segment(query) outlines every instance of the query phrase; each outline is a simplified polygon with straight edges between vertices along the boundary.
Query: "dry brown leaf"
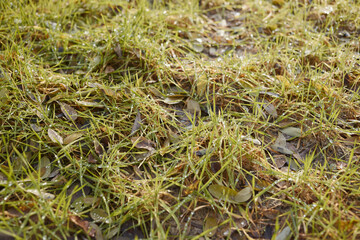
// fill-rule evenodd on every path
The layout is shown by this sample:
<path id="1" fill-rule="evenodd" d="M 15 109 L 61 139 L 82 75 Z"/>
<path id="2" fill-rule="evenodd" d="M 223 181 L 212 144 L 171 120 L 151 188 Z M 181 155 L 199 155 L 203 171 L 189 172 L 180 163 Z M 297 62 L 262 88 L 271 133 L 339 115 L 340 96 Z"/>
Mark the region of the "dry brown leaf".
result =
<path id="1" fill-rule="evenodd" d="M 89 236 L 94 237 L 95 237 L 96 233 L 96 230 L 90 227 L 90 223 L 88 221 L 84 220 L 83 220 L 79 217 L 74 215 L 70 215 L 69 217 L 72 222 L 83 229 L 85 232 L 89 234 Z"/>

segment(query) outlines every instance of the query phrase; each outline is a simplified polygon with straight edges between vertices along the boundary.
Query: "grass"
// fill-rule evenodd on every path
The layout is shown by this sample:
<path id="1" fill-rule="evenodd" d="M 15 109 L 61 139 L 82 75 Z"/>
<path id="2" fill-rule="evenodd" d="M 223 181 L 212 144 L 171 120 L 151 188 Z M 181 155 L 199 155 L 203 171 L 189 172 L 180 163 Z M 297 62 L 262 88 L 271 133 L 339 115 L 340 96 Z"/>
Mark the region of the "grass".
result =
<path id="1" fill-rule="evenodd" d="M 359 38 L 360 27 L 359 4 L 355 1 L 177 1 L 80 1 L 76 0 L 60 1 L 8 1 L 0 3 L 0 161 L 0 236 L 15 239 L 138 239 L 358 239 L 360 235 L 359 108 L 360 51 Z"/>

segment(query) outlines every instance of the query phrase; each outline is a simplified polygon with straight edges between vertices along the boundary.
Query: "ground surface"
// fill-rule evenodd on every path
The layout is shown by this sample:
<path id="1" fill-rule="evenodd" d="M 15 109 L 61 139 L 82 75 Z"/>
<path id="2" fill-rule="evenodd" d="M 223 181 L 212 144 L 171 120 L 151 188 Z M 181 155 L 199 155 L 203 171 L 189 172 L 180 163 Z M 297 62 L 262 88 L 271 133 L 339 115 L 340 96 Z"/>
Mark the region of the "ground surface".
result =
<path id="1" fill-rule="evenodd" d="M 19 239 L 138 239 L 360 239 L 359 89 L 360 71 L 360 3 L 356 1 L 244 1 L 204 0 L 200 1 L 126 1 L 104 0 L 30 1 L 7 0 L 0 2 L 0 238 Z"/>

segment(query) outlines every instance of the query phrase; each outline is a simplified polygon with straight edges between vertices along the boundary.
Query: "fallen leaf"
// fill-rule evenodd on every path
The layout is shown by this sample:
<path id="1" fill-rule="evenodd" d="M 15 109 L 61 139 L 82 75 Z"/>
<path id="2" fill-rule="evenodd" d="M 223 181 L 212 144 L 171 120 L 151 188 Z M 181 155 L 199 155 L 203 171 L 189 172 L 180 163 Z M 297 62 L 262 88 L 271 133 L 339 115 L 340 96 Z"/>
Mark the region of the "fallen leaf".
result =
<path id="1" fill-rule="evenodd" d="M 214 217 L 208 216 L 205 220 L 204 226 L 203 229 L 204 232 L 207 232 L 206 236 L 209 237 L 210 237 L 214 236 L 217 230 L 217 219 Z"/>
<path id="2" fill-rule="evenodd" d="M 118 96 L 116 92 L 117 91 L 115 91 L 108 87 L 102 86 L 101 88 L 105 94 L 106 95 L 113 98 L 117 98 Z"/>
<path id="3" fill-rule="evenodd" d="M 206 92 L 207 84 L 208 83 L 207 78 L 205 74 L 203 74 L 199 76 L 197 80 L 197 95 L 201 97 L 204 96 L 205 92 Z"/>
<path id="4" fill-rule="evenodd" d="M 66 145 L 73 142 L 83 136 L 84 133 L 80 132 L 76 133 L 74 133 L 65 137 L 64 141 L 63 141 L 65 145 Z"/>
<path id="5" fill-rule="evenodd" d="M 261 145 L 261 142 L 257 139 L 256 139 L 249 137 L 245 136 L 241 136 L 241 140 L 242 139 L 253 142 L 255 145 Z"/>
<path id="6" fill-rule="evenodd" d="M 108 215 L 105 210 L 101 209 L 93 209 L 90 213 L 91 218 L 95 221 L 93 222 L 101 222 L 110 223 L 110 220 Z"/>
<path id="7" fill-rule="evenodd" d="M 288 135 L 292 137 L 301 137 L 302 133 L 300 128 L 292 127 L 289 127 L 279 130 L 283 133 Z"/>
<path id="8" fill-rule="evenodd" d="M 212 172 L 215 173 L 216 173 L 221 170 L 221 162 L 217 160 L 215 158 L 210 161 L 211 165 L 210 164 Z"/>
<path id="9" fill-rule="evenodd" d="M 95 157 L 94 158 L 93 154 L 90 153 L 88 156 L 88 161 L 87 159 L 88 163 L 92 163 L 93 164 L 97 163 L 97 161 Z"/>
<path id="10" fill-rule="evenodd" d="M 39 151 L 40 149 L 39 150 L 40 145 L 36 139 L 35 137 L 31 137 L 29 140 L 29 145 L 30 151 L 34 152 L 34 153 Z"/>
<path id="11" fill-rule="evenodd" d="M 289 159 L 288 164 L 289 165 L 291 170 L 295 171 L 299 171 L 301 168 L 298 162 L 294 159 Z"/>
<path id="12" fill-rule="evenodd" d="M 195 52 L 200 53 L 204 50 L 204 47 L 202 43 L 202 39 L 195 39 L 192 43 L 192 47 Z"/>
<path id="13" fill-rule="evenodd" d="M 208 189 L 209 191 L 212 195 L 220 200 L 226 200 L 232 203 L 241 203 L 246 201 L 249 200 L 252 194 L 250 186 L 238 192 L 230 188 L 220 185 L 216 184 L 212 184 Z"/>
<path id="14" fill-rule="evenodd" d="M 281 146 L 285 146 L 286 144 L 286 140 L 285 136 L 281 133 L 279 131 L 278 136 L 274 144 L 276 144 Z"/>
<path id="15" fill-rule="evenodd" d="M 102 57 L 98 55 L 96 56 L 90 60 L 90 62 L 88 66 L 89 71 L 93 70 L 95 68 L 101 63 L 102 59 Z"/>
<path id="16" fill-rule="evenodd" d="M 292 151 L 286 147 L 286 139 L 284 135 L 280 132 L 278 133 L 278 137 L 273 145 L 271 145 L 271 149 L 272 147 L 275 151 L 285 154 L 293 155 L 293 151 Z"/>
<path id="17" fill-rule="evenodd" d="M 167 92 L 166 96 L 169 97 L 184 97 L 188 95 L 187 91 L 181 88 L 182 87 L 175 86 L 170 87 L 167 91 Z"/>
<path id="18" fill-rule="evenodd" d="M 251 197 L 252 195 L 252 191 L 251 187 L 247 187 L 243 189 L 236 194 L 235 199 L 234 197 L 235 202 L 239 203 L 248 201 Z"/>
<path id="19" fill-rule="evenodd" d="M 153 155 L 156 151 L 155 150 L 151 150 L 144 153 L 138 154 L 135 155 L 135 159 L 138 161 L 144 161 L 149 157 Z"/>
<path id="20" fill-rule="evenodd" d="M 138 111 L 133 125 L 132 128 L 130 135 L 134 134 L 139 128 L 140 130 L 142 120 L 141 117 L 141 115 L 139 111 Z"/>
<path id="21" fill-rule="evenodd" d="M 88 221 L 84 220 L 83 220 L 79 217 L 74 215 L 70 215 L 69 217 L 72 222 L 83 229 L 90 237 L 95 237 L 96 235 L 96 231 L 95 229 L 90 227 L 90 223 Z"/>
<path id="22" fill-rule="evenodd" d="M 115 48 L 114 49 L 114 50 L 118 57 L 118 59 L 121 59 L 122 57 L 122 50 L 120 44 L 117 44 Z"/>
<path id="23" fill-rule="evenodd" d="M 288 239 L 289 235 L 290 237 L 291 231 L 291 230 L 289 226 L 285 227 L 279 234 L 278 233 L 275 239 L 276 240 L 284 240 Z"/>
<path id="24" fill-rule="evenodd" d="M 200 105 L 197 101 L 190 99 L 187 102 L 187 110 L 194 113 L 195 112 L 199 112 L 202 110 L 200 109 Z"/>
<path id="25" fill-rule="evenodd" d="M 184 98 L 184 96 L 174 96 L 170 97 L 166 97 L 164 100 L 160 100 L 167 104 L 172 105 L 180 103 Z"/>
<path id="26" fill-rule="evenodd" d="M 273 118 L 276 119 L 278 116 L 275 106 L 271 103 L 265 99 L 262 101 L 264 102 L 263 107 L 266 112 Z"/>
<path id="27" fill-rule="evenodd" d="M 215 197 L 221 200 L 233 200 L 237 193 L 236 191 L 230 188 L 221 185 L 215 184 L 211 184 L 208 189 L 211 194 Z"/>
<path id="28" fill-rule="evenodd" d="M 67 104 L 66 103 L 58 102 L 58 103 L 60 106 L 61 110 L 65 116 L 69 121 L 75 121 L 78 117 L 77 111 L 74 108 Z"/>
<path id="29" fill-rule="evenodd" d="M 80 212 L 89 207 L 95 204 L 98 200 L 98 198 L 90 196 L 84 197 L 85 196 L 81 196 L 73 201 L 73 203 L 69 206 L 74 209 L 75 212 Z"/>
<path id="30" fill-rule="evenodd" d="M 102 108 L 105 106 L 102 104 L 97 102 L 81 101 L 77 100 L 76 103 L 81 106 L 92 107 Z"/>
<path id="31" fill-rule="evenodd" d="M 41 177 L 42 178 L 46 178 L 50 175 L 51 171 L 51 163 L 48 157 L 45 156 L 41 158 L 39 163 L 38 166 L 38 171 Z"/>
<path id="32" fill-rule="evenodd" d="M 278 154 L 280 155 L 277 155 L 273 156 L 275 163 L 275 164 L 277 168 L 281 168 L 287 163 L 286 156 L 282 155 Z"/>
<path id="33" fill-rule="evenodd" d="M 30 124 L 30 127 L 36 132 L 40 132 L 42 129 L 43 128 L 35 124 Z"/>
<path id="34" fill-rule="evenodd" d="M 286 154 L 292 155 L 293 153 L 294 152 L 290 150 L 285 147 L 275 144 L 274 143 L 271 147 L 276 151 L 281 153 Z"/>
<path id="35" fill-rule="evenodd" d="M 55 131 L 50 128 L 48 130 L 48 135 L 50 138 L 54 143 L 58 143 L 63 144 L 63 138 Z"/>
<path id="36" fill-rule="evenodd" d="M 110 65 L 106 67 L 104 72 L 106 73 L 104 74 L 108 74 L 113 72 L 116 70 Z"/>
<path id="37" fill-rule="evenodd" d="M 36 196 L 43 199 L 50 200 L 54 199 L 55 197 L 55 195 L 48 193 L 45 192 L 41 190 L 40 191 L 36 189 L 26 189 L 25 191 L 29 193 L 31 193 Z"/>
<path id="38" fill-rule="evenodd" d="M 154 151 L 155 149 L 156 144 L 150 140 L 149 140 L 144 137 L 132 137 L 131 140 L 132 143 L 136 145 L 135 146 L 136 148 L 145 149 L 149 151 Z"/>
<path id="39" fill-rule="evenodd" d="M 162 98 L 164 97 L 162 93 L 160 91 L 153 87 L 149 87 L 149 89 L 148 89 L 153 95 L 157 97 Z"/>
<path id="40" fill-rule="evenodd" d="M 44 114 L 47 115 L 46 110 L 42 107 L 39 108 L 41 109 L 34 109 L 35 113 L 40 119 L 44 119 Z"/>
<path id="41" fill-rule="evenodd" d="M 96 139 L 94 139 L 94 145 L 95 151 L 98 155 L 99 156 L 101 157 L 102 156 L 104 152 L 104 148 L 100 142 Z"/>
<path id="42" fill-rule="evenodd" d="M 101 228 L 96 224 L 92 222 L 90 223 L 90 227 L 93 231 L 94 229 L 96 233 L 95 236 L 95 240 L 104 240 L 104 236 L 103 236 Z"/>

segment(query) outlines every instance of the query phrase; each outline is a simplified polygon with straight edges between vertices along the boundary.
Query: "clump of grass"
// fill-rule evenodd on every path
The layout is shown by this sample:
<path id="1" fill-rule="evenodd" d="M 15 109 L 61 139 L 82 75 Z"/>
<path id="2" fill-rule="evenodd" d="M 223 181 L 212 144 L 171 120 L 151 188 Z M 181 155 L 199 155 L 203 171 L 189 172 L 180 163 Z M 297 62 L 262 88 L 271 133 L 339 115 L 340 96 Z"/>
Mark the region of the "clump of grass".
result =
<path id="1" fill-rule="evenodd" d="M 0 105 L 1 112 L 0 165 L 0 234 L 18 239 L 40 238 L 63 239 L 73 236 L 80 238 L 111 239 L 119 237 L 155 239 L 260 238 L 303 238 L 355 239 L 359 237 L 359 201 L 358 116 L 359 16 L 358 3 L 310 1 L 52 1 L 10 1 L 0 4 Z"/>

